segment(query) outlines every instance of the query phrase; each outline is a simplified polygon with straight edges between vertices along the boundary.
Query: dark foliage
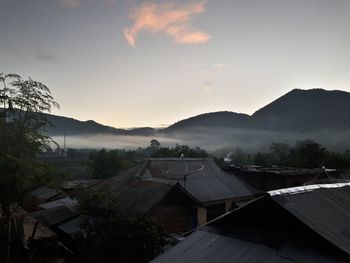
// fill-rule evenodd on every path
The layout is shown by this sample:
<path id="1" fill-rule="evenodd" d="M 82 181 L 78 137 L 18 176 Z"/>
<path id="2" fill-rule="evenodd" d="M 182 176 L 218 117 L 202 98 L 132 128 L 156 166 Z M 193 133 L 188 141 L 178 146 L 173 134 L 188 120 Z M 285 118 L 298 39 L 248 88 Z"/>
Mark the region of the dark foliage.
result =
<path id="1" fill-rule="evenodd" d="M 176 146 L 172 148 L 164 147 L 154 150 L 154 151 L 151 155 L 151 157 L 161 157 L 163 158 L 168 157 L 177 158 L 181 157 L 182 153 L 186 158 L 198 158 L 207 157 L 208 153 L 204 150 L 198 147 L 192 148 L 186 145 L 176 145 Z"/>
<path id="2" fill-rule="evenodd" d="M 161 252 L 165 243 L 165 237 L 162 228 L 146 215 L 138 215 L 131 217 L 126 217 L 116 213 L 116 201 L 110 193 L 85 192 L 79 199 L 79 206 L 82 218 L 81 226 L 85 234 L 80 237 L 81 241 L 81 261 L 90 263 L 101 262 L 147 262 L 153 258 Z"/>
<path id="3" fill-rule="evenodd" d="M 52 107 L 59 107 L 51 95 L 50 91 L 44 84 L 30 79 L 24 80 L 19 75 L 13 74 L 9 74 L 5 75 L 0 72 L 0 183 L 0 203 L 1 207 L 0 220 L 0 262 L 7 262 L 12 259 L 9 257 L 14 249 L 8 238 L 9 229 L 11 229 L 11 223 L 12 205 L 20 200 L 23 193 L 32 190 L 39 185 L 44 184 L 53 183 L 58 177 L 49 175 L 51 174 L 57 175 L 56 171 L 51 170 L 49 166 L 36 158 L 36 154 L 44 149 L 49 149 L 52 142 L 51 138 L 43 133 L 43 127 L 50 124 L 44 113 L 50 112 Z"/>
<path id="4" fill-rule="evenodd" d="M 262 152 L 255 154 L 255 165 L 266 166 L 271 166 L 275 165 L 280 166 L 286 166 L 302 168 L 320 168 L 323 166 L 333 168 L 341 169 L 345 169 L 350 168 L 350 161 L 349 150 L 343 153 L 333 152 L 328 150 L 318 143 L 311 140 L 300 140 L 296 142 L 295 146 L 292 147 L 287 144 L 281 143 L 273 143 L 270 148 L 270 151 L 262 153 Z"/>

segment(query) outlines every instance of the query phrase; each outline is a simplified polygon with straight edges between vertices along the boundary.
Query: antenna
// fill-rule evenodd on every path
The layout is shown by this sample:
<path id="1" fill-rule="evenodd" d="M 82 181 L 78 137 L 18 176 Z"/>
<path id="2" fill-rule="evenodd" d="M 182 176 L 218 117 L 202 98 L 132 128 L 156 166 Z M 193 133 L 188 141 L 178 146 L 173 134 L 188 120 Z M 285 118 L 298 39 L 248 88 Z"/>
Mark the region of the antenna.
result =
<path id="1" fill-rule="evenodd" d="M 66 132 L 64 132 L 64 144 L 63 153 L 65 157 L 66 155 Z"/>
<path id="2" fill-rule="evenodd" d="M 321 184 L 338 183 L 349 182 L 349 179 L 337 178 L 328 173 L 329 172 L 334 172 L 338 170 L 334 169 L 328 169 L 324 166 L 322 166 L 321 171 L 323 171 L 315 176 L 312 180 L 304 183 L 304 187 L 306 185 L 317 184 Z M 323 172 L 326 175 L 327 179 L 319 179 L 319 177 L 322 173 Z"/>
<path id="3" fill-rule="evenodd" d="M 186 178 L 188 175 L 188 167 L 183 153 L 182 152 L 180 159 L 182 159 L 184 162 L 185 167 L 184 182 L 184 187 L 186 190 Z"/>
<path id="4" fill-rule="evenodd" d="M 178 181 L 182 179 L 184 183 L 184 187 L 186 190 L 186 181 L 187 177 L 204 169 L 204 165 L 195 165 L 198 167 L 192 167 L 192 169 L 189 169 L 188 165 L 185 157 L 182 153 L 179 159 L 182 160 L 185 167 L 185 173 L 184 173 L 180 171 L 179 173 L 179 167 L 175 167 L 170 169 L 166 171 L 166 174 L 169 174 L 173 176 L 172 180 L 176 180 Z M 180 170 L 182 170 L 181 168 Z"/>

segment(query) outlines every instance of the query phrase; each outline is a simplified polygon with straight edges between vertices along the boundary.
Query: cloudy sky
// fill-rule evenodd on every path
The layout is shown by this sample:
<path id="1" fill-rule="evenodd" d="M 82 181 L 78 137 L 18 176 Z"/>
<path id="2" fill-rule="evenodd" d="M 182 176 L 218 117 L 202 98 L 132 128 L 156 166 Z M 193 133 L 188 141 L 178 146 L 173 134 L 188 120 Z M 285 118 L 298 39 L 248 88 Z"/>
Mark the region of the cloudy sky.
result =
<path id="1" fill-rule="evenodd" d="M 200 113 L 225 110 L 251 114 L 256 110 L 294 88 L 318 88 L 350 90 L 350 0 L 219 0 L 191 1 L 173 0 L 167 1 L 109 0 L 0 0 L 0 73 L 16 73 L 43 82 L 51 89 L 56 99 L 61 105 L 61 109 L 53 113 L 83 120 L 93 119 L 101 123 L 118 127 L 162 126 Z"/>

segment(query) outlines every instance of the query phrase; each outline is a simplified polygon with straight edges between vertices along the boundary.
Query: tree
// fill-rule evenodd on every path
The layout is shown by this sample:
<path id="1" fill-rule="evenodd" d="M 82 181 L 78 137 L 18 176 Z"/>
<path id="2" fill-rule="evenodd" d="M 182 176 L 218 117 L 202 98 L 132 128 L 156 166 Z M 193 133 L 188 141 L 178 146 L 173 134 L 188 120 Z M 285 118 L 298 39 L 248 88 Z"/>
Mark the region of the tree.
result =
<path id="1" fill-rule="evenodd" d="M 186 158 L 201 158 L 206 157 L 209 155 L 208 154 L 205 150 L 200 148 L 200 147 L 191 148 L 187 145 L 180 145 L 176 144 L 175 147 L 171 148 L 167 147 L 161 147 L 156 151 L 152 154 L 152 157 L 159 157 L 163 158 L 167 157 L 178 158 L 183 154 Z"/>
<path id="2" fill-rule="evenodd" d="M 288 144 L 282 143 L 272 143 L 272 145 L 270 147 L 271 160 L 274 165 L 285 165 L 287 164 L 289 155 L 290 147 Z"/>
<path id="3" fill-rule="evenodd" d="M 29 189 L 36 182 L 43 182 L 45 171 L 45 164 L 36 159 L 36 153 L 43 149 L 49 148 L 52 142 L 51 138 L 43 133 L 45 126 L 50 124 L 45 114 L 51 111 L 52 107 L 60 108 L 58 103 L 54 101 L 49 89 L 45 85 L 30 78 L 26 80 L 15 74 L 6 74 L 0 73 L 0 161 L 0 201 L 2 212 L 2 230 L 6 232 L 7 223 L 11 213 L 10 205 L 20 199 L 22 193 Z M 7 262 L 6 252 L 0 250 L 0 255 L 6 256 L 4 259 L 0 258 L 0 262 Z M 6 247 L 7 240 L 2 239 L 2 245 L 0 249 Z M 4 237 L 3 233 L 0 233 L 0 237 Z"/>
<path id="4" fill-rule="evenodd" d="M 118 152 L 116 151 L 108 151 L 104 149 L 103 149 L 96 152 L 93 152 L 89 154 L 90 165 L 93 169 L 93 174 L 94 178 L 101 179 L 106 179 L 111 177 L 115 175 L 122 169 L 128 167 L 128 165 L 127 161 L 122 158 L 118 156 Z"/>
<path id="5" fill-rule="evenodd" d="M 244 152 L 238 147 L 237 147 L 234 152 L 230 157 L 234 165 L 239 165 L 239 166 L 247 164 L 247 154 Z"/>
<path id="6" fill-rule="evenodd" d="M 319 144 L 320 143 L 315 142 L 312 140 L 298 140 L 296 143 L 295 147 L 293 147 L 290 151 L 289 157 L 291 166 L 297 167 L 314 168 L 320 167 L 325 164 L 326 149 Z"/>
<path id="7" fill-rule="evenodd" d="M 128 259 L 127 262 L 147 262 L 153 258 L 161 252 L 165 243 L 165 237 L 163 229 L 148 216 L 142 214 L 129 217 L 124 216 L 117 213 L 117 201 L 110 192 L 99 192 L 89 191 L 84 193 L 78 198 L 79 202 L 78 208 L 82 219 L 80 226 L 84 234 L 80 236 L 81 252 L 81 258 L 82 262 L 118 262 L 122 259 Z"/>

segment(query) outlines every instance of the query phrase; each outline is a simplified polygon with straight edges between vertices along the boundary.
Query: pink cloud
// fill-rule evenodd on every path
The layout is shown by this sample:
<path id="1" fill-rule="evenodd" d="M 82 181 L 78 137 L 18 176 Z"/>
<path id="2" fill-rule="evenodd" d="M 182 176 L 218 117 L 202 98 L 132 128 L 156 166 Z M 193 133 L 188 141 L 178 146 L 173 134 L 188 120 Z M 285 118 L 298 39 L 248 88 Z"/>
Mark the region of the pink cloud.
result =
<path id="1" fill-rule="evenodd" d="M 211 37 L 205 32 L 194 30 L 190 22 L 191 16 L 204 12 L 205 8 L 205 2 L 200 2 L 181 5 L 177 5 L 171 2 L 159 3 L 146 2 L 135 8 L 130 12 L 129 17 L 135 23 L 129 28 L 125 28 L 123 32 L 126 40 L 131 46 L 135 46 L 138 33 L 142 31 L 147 31 L 153 33 L 157 33 L 162 32 L 172 37 L 176 43 L 187 44 L 206 43 Z"/>

